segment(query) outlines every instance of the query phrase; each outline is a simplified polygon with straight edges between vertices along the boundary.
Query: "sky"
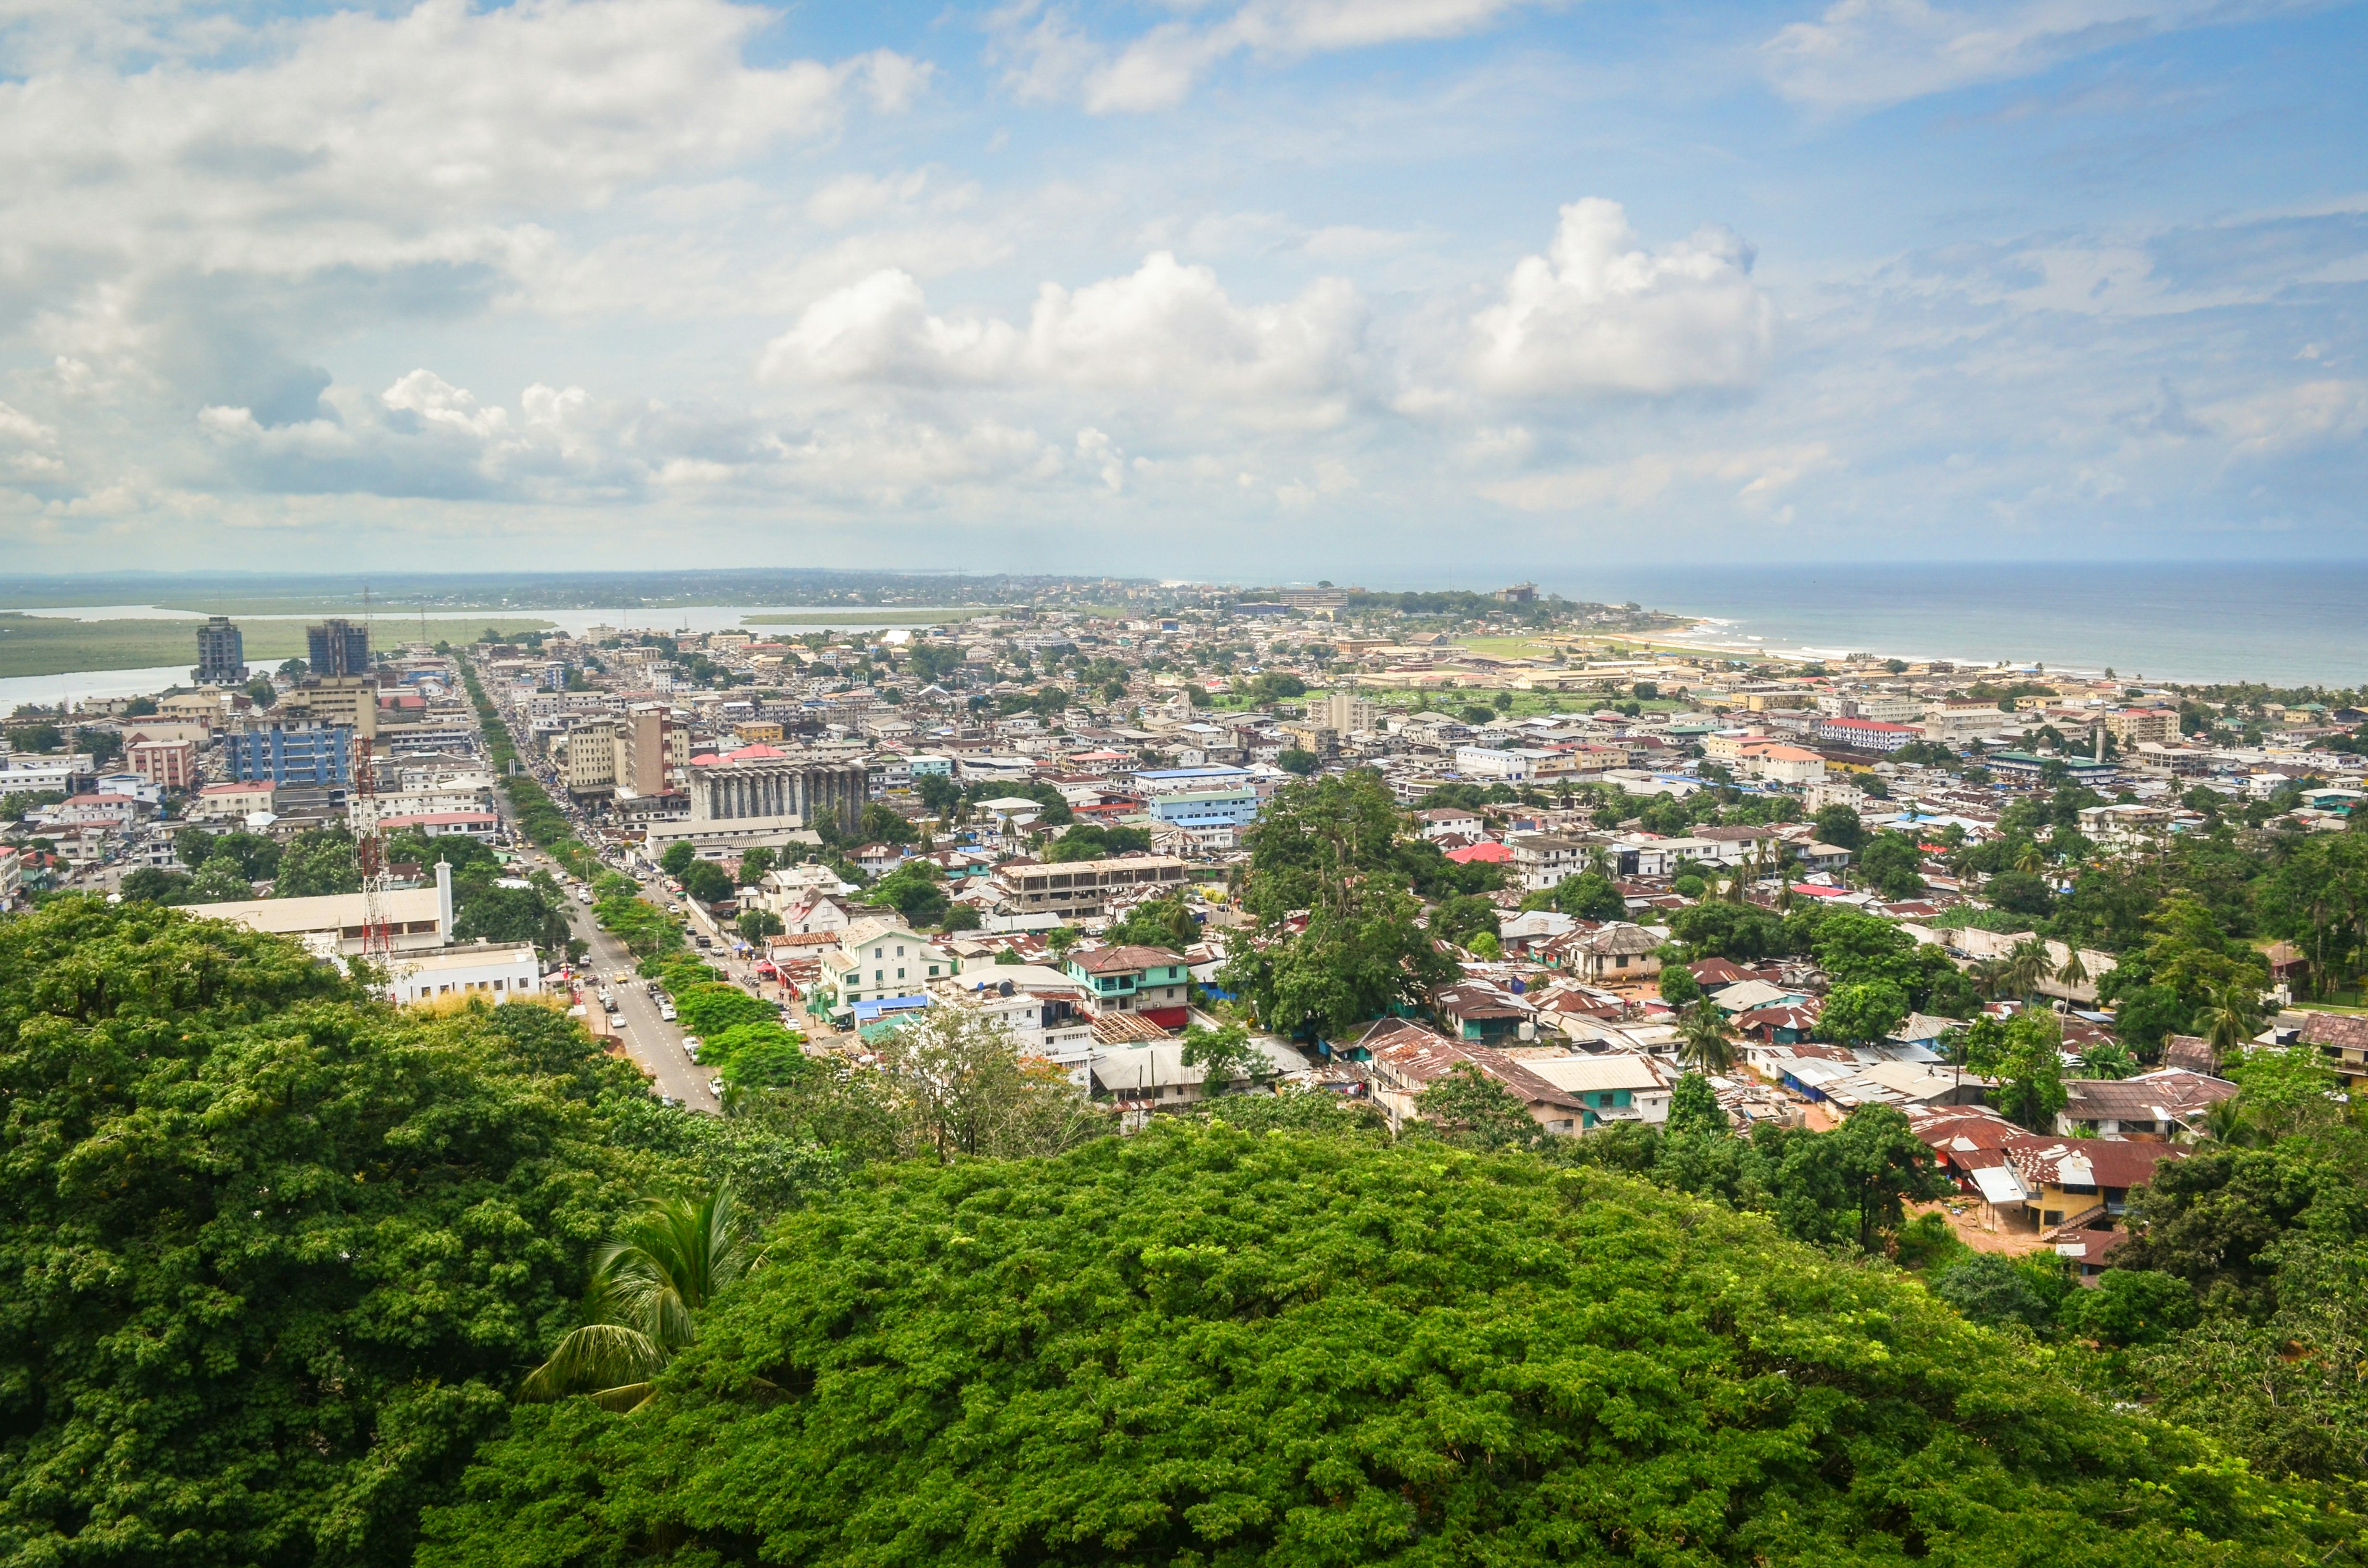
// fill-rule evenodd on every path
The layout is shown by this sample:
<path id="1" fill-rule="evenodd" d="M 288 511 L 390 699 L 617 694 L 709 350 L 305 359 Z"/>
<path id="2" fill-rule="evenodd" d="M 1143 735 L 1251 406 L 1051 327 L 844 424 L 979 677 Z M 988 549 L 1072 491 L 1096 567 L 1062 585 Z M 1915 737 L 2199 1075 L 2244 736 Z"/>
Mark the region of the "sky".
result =
<path id="1" fill-rule="evenodd" d="M 718 0 L 438 0 L 359 8 L 0 0 L 0 572 L 795 565 L 1397 583 L 1566 577 L 1583 564 L 2368 558 L 2368 6 L 2261 0 L 1521 4 L 1515 0 L 1153 0 L 1142 5 L 748 5 Z"/>

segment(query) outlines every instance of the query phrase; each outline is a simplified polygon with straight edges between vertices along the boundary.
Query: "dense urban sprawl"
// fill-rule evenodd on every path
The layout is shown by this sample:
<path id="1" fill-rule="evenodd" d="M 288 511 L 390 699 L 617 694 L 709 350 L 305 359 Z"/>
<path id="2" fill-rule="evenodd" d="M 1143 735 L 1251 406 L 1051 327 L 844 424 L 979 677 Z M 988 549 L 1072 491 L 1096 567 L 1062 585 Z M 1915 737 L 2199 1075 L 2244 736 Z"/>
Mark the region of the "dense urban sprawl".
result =
<path id="1" fill-rule="evenodd" d="M 450 1067 L 453 1096 L 540 1072 L 581 1191 L 514 1201 L 564 1235 L 476 1376 L 543 1415 L 445 1416 L 451 1468 L 488 1439 L 466 1506 L 422 1479 L 385 1551 L 462 1562 L 520 1533 L 624 1530 L 623 1476 L 679 1464 L 695 1401 L 602 1437 L 560 1410 L 643 1407 L 678 1357 L 700 1377 L 812 1389 L 837 1339 L 734 1368 L 693 1346 L 699 1314 L 737 1278 L 736 1203 L 802 1243 L 734 1301 L 824 1292 L 853 1226 L 898 1247 L 978 1244 L 980 1269 L 1140 1258 L 1144 1300 L 1217 1319 L 1331 1250 L 1385 1179 L 1389 1225 L 1465 1226 L 1518 1262 L 1503 1279 L 1469 1257 L 1432 1304 L 1459 1324 L 1618 1292 L 1613 1276 L 1522 1276 L 1582 1191 L 1603 1223 L 1665 1239 L 1714 1211 L 1788 1323 L 1844 1314 L 1846 1339 L 1785 1364 L 1835 1377 L 1873 1320 L 1912 1322 L 1920 1450 L 1964 1438 L 1927 1387 L 1954 1377 L 2059 1409 L 2067 1470 L 1996 1454 L 1924 1477 L 1932 1517 L 1889 1516 L 1809 1462 L 1794 1491 L 1731 1474 L 1725 1542 L 1794 1528 L 1796 1553 L 1982 1532 L 1963 1512 L 1977 1495 L 2098 1535 L 2087 1562 L 2135 1550 L 2226 1562 L 2358 1550 L 2349 1496 L 2368 1449 L 2368 1226 L 2355 1100 L 2368 1074 L 2368 695 L 2162 684 L 2105 671 L 1748 655 L 1703 643 L 1681 618 L 1539 595 L 1043 583 L 1004 602 L 882 628 L 627 628 L 394 642 L 358 619 L 313 626 L 305 659 L 250 669 L 229 618 L 207 623 L 186 686 L 7 721 L 0 992 L 15 986 L 20 1082 L 50 1096 L 24 1033 L 68 953 L 179 951 L 189 973 L 243 965 L 259 1008 L 335 1007 Z M 830 1483 L 667 1524 L 717 1540 L 768 1518 L 844 1531 L 913 1482 L 977 1485 L 976 1460 L 847 1452 L 808 1432 Z M 1232 1409 L 1269 1511 L 1314 1495 L 1260 1396 L 1201 1390 L 1191 1409 Z M 1210 1233 L 1078 1217 L 1045 1183 L 1091 1204 L 1237 1204 L 1238 1278 Z M 1740 1331 L 1727 1282 L 1656 1275 L 1661 1312 Z M 880 1289 L 946 1335 L 956 1270 Z M 524 1481 L 585 1466 L 580 1512 L 550 1515 Z M 678 1306 L 650 1317 L 616 1259 L 664 1271 Z M 2114 1401 L 2160 1422 L 2145 1461 L 2116 1447 Z M 69 1536 L 78 1508 L 138 1508 L 112 1492 L 6 1528 Z M 1611 1533 L 1695 1528 L 1641 1495 Z M 1338 1325 L 1274 1355 L 1370 1355 Z M 1008 1490 L 1042 1473 L 975 1434 Z M 608 1233 L 587 1308 L 567 1281 Z M 1028 1240 L 986 1213 L 1062 1213 Z M 1667 1326 L 1636 1331 L 1664 1359 L 1691 1355 Z M 373 1153 L 320 1155 L 367 1188 Z M 1601 1337 L 1548 1312 L 1523 1333 Z M 233 1006 L 202 985 L 172 1017 Z M 628 1224 L 620 1193 L 669 1193 Z M 1723 1348 L 1717 1378 L 1765 1373 Z M 970 1346 L 984 1381 L 1011 1352 Z"/>

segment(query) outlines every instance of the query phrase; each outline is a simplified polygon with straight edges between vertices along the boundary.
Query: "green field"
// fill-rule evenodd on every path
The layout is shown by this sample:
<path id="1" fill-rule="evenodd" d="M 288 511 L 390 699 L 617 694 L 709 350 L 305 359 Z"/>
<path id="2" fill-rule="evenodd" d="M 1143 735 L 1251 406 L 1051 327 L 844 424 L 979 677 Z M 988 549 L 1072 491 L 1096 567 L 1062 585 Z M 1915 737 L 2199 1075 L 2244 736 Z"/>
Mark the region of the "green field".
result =
<path id="1" fill-rule="evenodd" d="M 196 621 L 132 619 L 85 621 L 0 612 L 0 677 L 35 676 L 179 665 L 194 666 L 197 659 Z M 249 665 L 269 667 L 307 652 L 303 621 L 246 621 L 240 626 Z M 489 621 L 429 622 L 430 640 L 443 638 L 473 639 Z M 406 641 L 416 636 L 416 624 L 391 616 L 379 628 L 382 641 Z M 489 623 L 507 633 L 551 627 L 546 619 L 493 618 Z"/>

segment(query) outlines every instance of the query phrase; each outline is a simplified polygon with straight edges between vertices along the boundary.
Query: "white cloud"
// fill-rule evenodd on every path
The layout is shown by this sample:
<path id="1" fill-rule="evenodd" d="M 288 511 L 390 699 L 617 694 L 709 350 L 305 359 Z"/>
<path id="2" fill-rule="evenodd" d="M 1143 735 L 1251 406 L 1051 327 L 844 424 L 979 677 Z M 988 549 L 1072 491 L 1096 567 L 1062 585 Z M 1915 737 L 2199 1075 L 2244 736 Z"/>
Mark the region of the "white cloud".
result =
<path id="1" fill-rule="evenodd" d="M 1610 506 L 1635 509 L 1657 501 L 1675 484 L 1725 485 L 1740 483 L 1731 497 L 1748 510 L 1761 510 L 1780 494 L 1810 474 L 1839 466 L 1834 453 L 1824 441 L 1736 451 L 1645 453 L 1615 462 L 1524 475 L 1482 485 L 1480 494 L 1516 509 L 1533 512 L 1565 512 Z"/>
<path id="2" fill-rule="evenodd" d="M 1053 282 L 1042 285 L 1025 330 L 996 318 L 933 314 L 916 278 L 899 270 L 882 271 L 814 301 L 788 331 L 768 344 L 758 366 L 761 379 L 788 383 L 866 383 L 927 387 L 992 382 L 1120 391 L 1197 401 L 1303 403 L 1307 416 L 1325 422 L 1339 417 L 1338 397 L 1355 370 L 1365 310 L 1353 287 L 1337 279 L 1319 279 L 1290 301 L 1262 306 L 1239 306 L 1229 298 L 1212 269 L 1158 252 L 1133 272 L 1071 290 Z"/>
<path id="3" fill-rule="evenodd" d="M 1549 256 L 1525 257 L 1513 270 L 1501 301 L 1474 317 L 1473 378 L 1484 391 L 1513 396 L 1593 391 L 1665 393 L 1687 389 L 1746 386 L 1758 379 L 1772 350 L 1776 312 L 1750 278 L 1751 252 L 1732 232 L 1712 227 L 1656 252 L 1641 248 L 1620 203 L 1592 197 L 1565 206 Z"/>
<path id="4" fill-rule="evenodd" d="M 1117 49 L 1099 44 L 1075 28 L 1058 7 L 1042 8 L 1023 0 L 993 18 L 1006 57 L 1016 61 L 1006 81 L 1023 99 L 1076 98 L 1090 113 L 1150 112 L 1181 105 L 1208 69 L 1238 53 L 1285 61 L 1325 52 L 1459 36 L 1485 28 L 1518 7 L 1517 0 L 1252 0 L 1209 24 L 1167 21 Z"/>
<path id="5" fill-rule="evenodd" d="M 2026 0 L 2026 4 L 1950 8 L 1923 0 L 1837 0 L 1816 20 L 1788 24 L 1760 47 L 1769 78 L 1785 97 L 1831 110 L 1872 108 L 1980 83 L 2009 79 L 2048 69 L 2066 60 L 2166 31 L 2245 20 L 2308 4 L 2311 0 Z"/>
<path id="6" fill-rule="evenodd" d="M 2250 396 L 2216 403 L 2197 411 L 2200 423 L 2233 442 L 2232 456 L 2266 459 L 2299 449 L 2358 442 L 2368 434 L 2368 382 L 2321 380 L 2271 389 Z"/>
<path id="7" fill-rule="evenodd" d="M 907 272 L 889 268 L 825 295 L 806 309 L 791 329 L 768 345 L 757 367 L 760 379 L 775 381 L 939 385 L 954 381 L 987 381 L 1006 376 L 1019 356 L 1019 334 L 1006 323 L 986 318 L 951 318 L 930 314 L 920 284 Z"/>

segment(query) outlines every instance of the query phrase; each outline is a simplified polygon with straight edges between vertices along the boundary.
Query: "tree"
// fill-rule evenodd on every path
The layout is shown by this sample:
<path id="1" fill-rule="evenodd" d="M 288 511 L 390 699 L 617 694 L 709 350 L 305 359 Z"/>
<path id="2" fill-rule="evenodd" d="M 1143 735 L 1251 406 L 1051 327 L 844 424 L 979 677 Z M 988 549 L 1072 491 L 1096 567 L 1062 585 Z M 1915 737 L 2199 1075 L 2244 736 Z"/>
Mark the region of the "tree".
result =
<path id="1" fill-rule="evenodd" d="M 1235 1082 L 1272 1075 L 1275 1070 L 1269 1059 L 1251 1042 L 1247 1028 L 1231 1023 L 1214 1030 L 1197 1024 L 1188 1027 L 1183 1037 L 1182 1061 L 1186 1067 L 1203 1069 L 1205 1086 L 1219 1087 Z"/>
<path id="2" fill-rule="evenodd" d="M 1625 900 L 1615 881 L 1597 872 L 1589 871 L 1561 879 L 1547 894 L 1547 902 L 1553 909 L 1577 918 L 1600 921 L 1623 919 L 1628 914 Z"/>
<path id="3" fill-rule="evenodd" d="M 360 890 L 361 877 L 352 835 L 343 828 L 316 828 L 301 831 L 288 843 L 279 861 L 272 896 L 279 898 L 356 892 Z"/>
<path id="4" fill-rule="evenodd" d="M 1108 928 L 1105 935 L 1111 944 L 1158 947 L 1182 953 L 1200 940 L 1201 927 L 1182 894 L 1139 903 Z"/>
<path id="5" fill-rule="evenodd" d="M 1805 1240 L 1852 1243 L 1862 1251 L 1877 1251 L 1880 1235 L 1899 1226 L 1907 1199 L 1928 1200 L 1945 1190 L 1931 1156 L 1903 1113 L 1886 1105 L 1861 1105 L 1831 1133 L 1801 1133 L 1788 1140 L 1776 1176 L 1779 1219 L 1790 1233 Z"/>
<path id="6" fill-rule="evenodd" d="M 1089 823 L 1073 825 L 1050 846 L 1042 858 L 1047 862 L 1057 863 L 1113 858 L 1147 852 L 1151 847 L 1150 831 L 1137 827 L 1113 826 Z"/>
<path id="7" fill-rule="evenodd" d="M 1395 1004 L 1418 1002 L 1458 971 L 1417 923 L 1419 905 L 1406 891 L 1395 844 L 1399 817 L 1395 802 L 1377 774 L 1360 770 L 1285 786 L 1247 834 L 1251 864 L 1242 900 L 1257 925 L 1235 941 L 1224 973 L 1226 987 L 1251 998 L 1266 1026 L 1282 1032 L 1354 1028 Z"/>
<path id="8" fill-rule="evenodd" d="M 766 1262 L 723 1296 L 631 1419 L 575 1401 L 526 1408 L 478 1458 L 461 1500 L 431 1515 L 418 1564 L 881 1560 L 918 1562 L 1085 1560 L 1102 1564 L 1482 1562 L 1504 1565 L 1646 1557 L 1708 1563 L 2053 1561 L 2249 1568 L 2346 1556 L 2357 1525 L 2340 1493 L 2246 1471 L 2187 1432 L 2085 1392 L 2065 1363 L 1972 1326 L 1915 1281 L 1782 1240 L 1766 1221 L 1598 1168 L 1563 1170 L 1518 1153 L 1455 1159 L 1432 1143 L 1179 1119 L 1136 1138 L 1103 1140 L 1055 1160 L 905 1165 L 776 1223 Z M 1588 1370 L 1566 1399 L 1527 1393 L 1545 1368 Z M 1212 1119 L 1265 1108 L 1227 1100 Z"/>
<path id="9" fill-rule="evenodd" d="M 1723 1010 L 1711 999 L 1704 996 L 1684 1011 L 1678 1028 L 1678 1058 L 1691 1069 L 1709 1075 L 1724 1075 L 1733 1072 L 1736 1057 L 1734 1031 Z"/>
<path id="10" fill-rule="evenodd" d="M 926 860 L 908 861 L 873 885 L 870 894 L 875 902 L 893 906 L 905 921 L 922 928 L 934 925 L 945 915 L 950 903 L 937 868 Z"/>
<path id="11" fill-rule="evenodd" d="M 651 1199 L 620 1237 L 605 1245 L 595 1258 L 589 1296 L 592 1321 L 570 1332 L 520 1387 L 524 1400 L 550 1400 L 582 1392 L 603 1409 L 632 1410 L 649 1398 L 655 1375 L 696 1338 L 696 1315 L 740 1275 L 746 1247 L 737 1233 L 729 1186 L 720 1186 L 700 1198 Z"/>
<path id="12" fill-rule="evenodd" d="M 704 904 L 714 904 L 733 897 L 736 890 L 732 876 L 715 862 L 695 858 L 679 877 L 688 898 Z"/>
<path id="13" fill-rule="evenodd" d="M 678 839 L 667 846 L 660 855 L 658 864 L 667 875 L 678 881 L 682 879 L 699 858 L 695 846 L 687 839 Z"/>
<path id="14" fill-rule="evenodd" d="M 744 850 L 738 865 L 735 881 L 745 886 L 759 883 L 777 863 L 775 851 L 769 847 L 759 846 Z"/>
<path id="15" fill-rule="evenodd" d="M 1886 899 L 1906 899 L 1925 889 L 1920 874 L 1921 855 L 1915 842 L 1906 835 L 1882 832 L 1866 842 L 1859 856 L 1859 869 L 1865 881 Z"/>
<path id="16" fill-rule="evenodd" d="M 2117 1080 L 2135 1076 L 2140 1070 L 2139 1064 L 2125 1046 L 2116 1040 L 2102 1039 L 2092 1042 L 2079 1053 L 2081 1072 L 2093 1080 Z"/>
<path id="17" fill-rule="evenodd" d="M 1108 1117 L 1053 1063 L 1023 1058 L 1000 1018 L 957 1006 L 930 1008 L 904 1021 L 882 1046 L 882 1068 L 902 1120 L 906 1149 L 944 1162 L 959 1156 L 1008 1157 L 1056 1153 L 1099 1136 L 1107 1130 Z"/>
<path id="18" fill-rule="evenodd" d="M 2011 1323 L 2035 1332 L 2051 1327 L 2055 1320 L 2055 1303 L 2035 1282 L 2033 1270 L 2012 1259 L 1994 1254 L 1977 1254 L 1933 1277 L 1932 1290 L 1973 1322 L 1994 1327 Z"/>
<path id="19" fill-rule="evenodd" d="M 755 1022 L 779 1022 L 779 1010 L 772 1005 L 727 982 L 707 981 L 675 992 L 674 999 L 679 1020 L 687 1031 L 704 1037 L 716 1037 L 737 1024 Z"/>
<path id="20" fill-rule="evenodd" d="M 1752 963 L 1775 954 L 1794 950 L 1784 919 L 1754 906 L 1721 903 L 1702 903 L 1673 912 L 1668 923 L 1673 935 L 1696 958 L 1722 957 L 1739 963 Z"/>
<path id="21" fill-rule="evenodd" d="M 2044 940 L 2034 937 L 2018 943 L 2007 952 L 2000 980 L 2003 989 L 2010 994 L 2027 997 L 2035 994 L 2041 983 L 2051 976 L 2053 966 L 2049 949 Z"/>
<path id="22" fill-rule="evenodd" d="M 447 1500 L 472 1449 L 508 1420 L 508 1394 L 571 1317 L 587 1258 L 637 1189 L 689 1172 L 654 1151 L 641 1077 L 556 1011 L 524 1004 L 420 1017 L 374 1004 L 294 943 L 148 905 L 68 896 L 0 923 L 0 1086 L 12 1109 L 0 1146 L 11 1177 L 0 1187 L 0 1307 L 8 1373 L 20 1390 L 0 1467 L 11 1553 L 61 1562 L 409 1564 L 421 1507 Z"/>
<path id="23" fill-rule="evenodd" d="M 1998 1083 L 1996 1104 L 2002 1114 L 2034 1132 L 2051 1131 L 2055 1114 L 2065 1107 L 2068 1097 L 2062 1085 L 2061 1028 L 2052 1010 L 2026 1008 L 2006 1023 L 2004 1048 L 1996 1071 Z"/>
<path id="24" fill-rule="evenodd" d="M 1658 990 L 1662 999 L 1681 1009 L 1702 1000 L 1704 993 L 1690 968 L 1681 962 L 1665 960 L 1658 977 Z"/>
<path id="25" fill-rule="evenodd" d="M 2199 1316 L 2195 1296 L 2184 1281 L 2167 1273 L 2115 1267 L 2104 1272 L 2094 1290 L 2074 1291 L 2067 1300 L 2061 1316 L 2069 1331 L 2115 1347 L 2153 1345 L 2180 1331 L 2194 1327 Z"/>
<path id="26" fill-rule="evenodd" d="M 2246 982 L 2229 981 L 2209 994 L 2207 1006 L 2197 1020 L 2204 1038 L 2223 1062 L 2239 1054 L 2261 1027 L 2262 1006 L 2258 991 Z"/>
<path id="27" fill-rule="evenodd" d="M 735 918 L 735 926 L 743 939 L 753 945 L 763 941 L 766 937 L 781 935 L 785 928 L 780 916 L 771 910 L 760 908 L 743 909 Z"/>
<path id="28" fill-rule="evenodd" d="M 1730 1123 L 1705 1076 L 1692 1071 L 1682 1074 L 1673 1089 L 1665 1131 L 1672 1138 L 1692 1135 L 1714 1135 L 1725 1139 L 1731 1134 Z"/>
<path id="29" fill-rule="evenodd" d="M 1432 1080 L 1415 1098 L 1416 1110 L 1447 1141 L 1475 1149 L 1530 1148 L 1541 1143 L 1547 1135 L 1522 1100 L 1469 1062 L 1458 1062 L 1445 1074 Z"/>
<path id="30" fill-rule="evenodd" d="M 1454 945 L 1468 947 L 1472 939 L 1482 934 L 1496 937 L 1499 932 L 1498 909 L 1491 900 L 1476 894 L 1457 896 L 1442 901 L 1429 915 L 1428 926 L 1433 935 Z"/>
<path id="31" fill-rule="evenodd" d="M 1827 997 L 1818 1020 L 1821 1031 L 1845 1042 L 1871 1042 L 1884 1040 L 1904 1020 L 1909 1011 L 1906 993 L 1886 980 L 1835 986 Z"/>
<path id="32" fill-rule="evenodd" d="M 1816 840 L 1855 853 L 1864 841 L 1865 835 L 1861 819 L 1853 808 L 1844 804 L 1835 803 L 1821 808 L 1813 820 Z"/>
<path id="33" fill-rule="evenodd" d="M 1304 778 L 1315 773 L 1321 765 L 1321 759 L 1316 754 L 1299 747 L 1289 747 L 1281 751 L 1276 757 L 1276 766 L 1287 772 Z"/>

